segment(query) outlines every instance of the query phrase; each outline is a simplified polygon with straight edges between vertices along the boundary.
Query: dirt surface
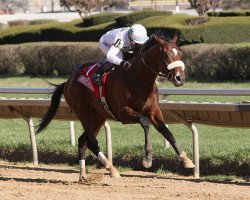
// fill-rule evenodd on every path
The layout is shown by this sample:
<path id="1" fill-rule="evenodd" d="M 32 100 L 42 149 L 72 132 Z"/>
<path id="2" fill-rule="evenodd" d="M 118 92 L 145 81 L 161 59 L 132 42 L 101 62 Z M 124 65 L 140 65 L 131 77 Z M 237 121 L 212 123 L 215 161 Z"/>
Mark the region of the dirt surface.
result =
<path id="1" fill-rule="evenodd" d="M 77 199 L 101 200 L 138 199 L 188 199 L 206 199 L 204 200 L 226 199 L 231 200 L 250 199 L 250 183 L 243 182 L 225 183 L 216 183 L 204 181 L 197 181 L 189 177 L 182 177 L 170 175 L 160 175 L 143 172 L 131 172 L 121 173 L 122 178 L 113 179 L 108 176 L 105 170 L 90 170 L 88 183 L 78 183 L 78 172 L 71 167 L 63 166 L 46 166 L 32 167 L 32 165 L 10 164 L 11 163 L 0 162 L 0 200 L 15 200 L 50 199 L 70 200 Z"/>

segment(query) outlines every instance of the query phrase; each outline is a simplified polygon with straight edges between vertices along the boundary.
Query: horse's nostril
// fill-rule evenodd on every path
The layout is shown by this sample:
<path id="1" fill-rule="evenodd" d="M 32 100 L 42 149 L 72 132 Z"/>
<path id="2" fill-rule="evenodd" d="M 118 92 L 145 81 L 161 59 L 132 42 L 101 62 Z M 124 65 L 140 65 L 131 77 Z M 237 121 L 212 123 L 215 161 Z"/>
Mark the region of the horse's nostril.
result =
<path id="1" fill-rule="evenodd" d="M 180 82 L 181 80 L 180 76 L 175 76 L 175 80 Z"/>

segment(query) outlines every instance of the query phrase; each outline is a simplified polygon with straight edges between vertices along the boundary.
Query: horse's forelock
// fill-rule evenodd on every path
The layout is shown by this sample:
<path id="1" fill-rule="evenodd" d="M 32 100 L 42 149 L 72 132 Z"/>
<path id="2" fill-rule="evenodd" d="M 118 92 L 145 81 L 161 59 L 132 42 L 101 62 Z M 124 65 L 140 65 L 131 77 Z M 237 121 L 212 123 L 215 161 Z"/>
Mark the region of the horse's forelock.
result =
<path id="1" fill-rule="evenodd" d="M 156 36 L 165 41 L 169 43 L 170 43 L 174 42 L 172 40 L 172 38 L 171 38 L 163 33 L 163 32 L 159 30 L 160 31 L 157 31 L 153 34 Z"/>
<path id="2" fill-rule="evenodd" d="M 143 45 L 140 51 L 140 52 L 144 52 L 151 48 L 153 46 L 157 43 L 155 38 L 157 37 L 161 39 L 162 40 L 163 40 L 168 43 L 173 43 L 173 41 L 170 37 L 165 35 L 162 31 L 159 30 L 157 31 L 149 37 L 149 38 Z"/>
<path id="3" fill-rule="evenodd" d="M 160 31 L 157 31 L 149 37 L 149 39 L 144 43 L 143 48 L 144 51 L 150 48 L 156 44 L 155 36 L 156 37 L 158 37 L 163 40 L 169 43 L 173 43 L 172 39 L 168 36 L 166 36 L 163 32 L 159 30 Z"/>
<path id="4" fill-rule="evenodd" d="M 152 34 L 149 38 L 143 45 L 142 47 L 143 51 L 146 51 L 147 50 L 156 44 L 156 42 L 154 34 Z"/>

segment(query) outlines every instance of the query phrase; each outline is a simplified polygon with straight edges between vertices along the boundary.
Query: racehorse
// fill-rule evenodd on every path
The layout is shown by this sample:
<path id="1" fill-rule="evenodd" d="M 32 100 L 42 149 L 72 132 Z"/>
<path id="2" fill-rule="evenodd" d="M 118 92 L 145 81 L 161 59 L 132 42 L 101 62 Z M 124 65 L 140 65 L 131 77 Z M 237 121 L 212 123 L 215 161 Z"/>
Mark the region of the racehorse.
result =
<path id="1" fill-rule="evenodd" d="M 66 101 L 77 117 L 80 121 L 84 130 L 83 134 L 79 137 L 78 142 L 79 165 L 80 167 L 79 181 L 84 181 L 87 177 L 85 165 L 86 153 L 87 148 L 93 152 L 103 164 L 110 173 L 111 177 L 120 177 L 119 172 L 105 156 L 100 150 L 97 139 L 96 138 L 100 129 L 107 119 L 116 120 L 126 124 L 139 123 L 144 130 L 145 136 L 145 146 L 146 154 L 143 158 L 143 166 L 150 167 L 152 163 L 152 146 L 149 131 L 150 124 L 152 124 L 158 132 L 162 134 L 167 141 L 171 144 L 177 154 L 182 160 L 185 168 L 194 168 L 194 164 L 187 156 L 183 150 L 179 146 L 170 130 L 165 125 L 162 113 L 158 105 L 158 89 L 155 83 L 157 76 L 164 76 L 177 87 L 182 86 L 185 80 L 185 66 L 181 59 L 181 53 L 176 44 L 177 38 L 176 34 L 171 40 L 167 40 L 157 35 L 153 35 L 142 47 L 137 55 L 131 59 L 132 65 L 128 70 L 124 69 L 120 66 L 115 67 L 106 77 L 106 81 L 104 87 L 106 100 L 109 110 L 105 109 L 102 102 L 96 96 L 92 90 L 84 85 L 79 81 L 82 71 L 85 67 L 89 66 L 89 64 L 84 65 L 74 73 L 73 73 L 69 79 L 56 87 L 51 98 L 51 104 L 47 112 L 42 119 L 37 129 L 37 133 L 42 131 L 51 121 L 56 113 L 63 94 Z"/>

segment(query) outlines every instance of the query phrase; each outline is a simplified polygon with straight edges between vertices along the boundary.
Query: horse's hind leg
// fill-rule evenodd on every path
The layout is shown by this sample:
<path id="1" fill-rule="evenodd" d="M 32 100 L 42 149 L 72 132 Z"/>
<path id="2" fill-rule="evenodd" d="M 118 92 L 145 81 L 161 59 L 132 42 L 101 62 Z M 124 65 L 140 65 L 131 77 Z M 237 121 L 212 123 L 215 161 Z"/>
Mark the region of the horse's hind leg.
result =
<path id="1" fill-rule="evenodd" d="M 80 179 L 78 180 L 82 181 L 86 178 L 85 161 L 86 157 L 85 153 L 87 148 L 91 150 L 98 158 L 98 160 L 102 162 L 106 169 L 110 171 L 111 175 L 111 177 L 120 177 L 120 176 L 117 170 L 112 164 L 105 156 L 100 150 L 97 139 L 96 138 L 98 134 L 106 119 L 103 117 L 97 114 L 96 111 L 90 108 L 85 108 L 88 112 L 83 115 L 83 113 L 81 113 L 81 122 L 85 131 L 78 141 L 79 141 L 78 150 L 79 148 L 79 155 L 80 175 Z"/>
<path id="2" fill-rule="evenodd" d="M 86 132 L 85 132 L 79 137 L 78 142 L 78 148 L 79 162 L 79 166 L 80 170 L 79 175 L 79 182 L 82 182 L 87 178 L 86 173 L 86 169 L 85 162 L 86 158 L 87 142 Z"/>

